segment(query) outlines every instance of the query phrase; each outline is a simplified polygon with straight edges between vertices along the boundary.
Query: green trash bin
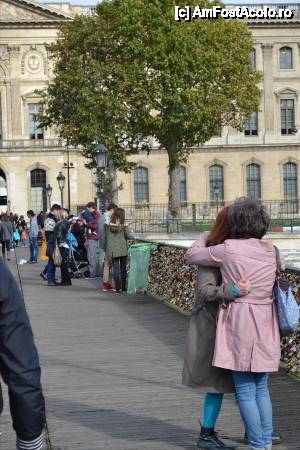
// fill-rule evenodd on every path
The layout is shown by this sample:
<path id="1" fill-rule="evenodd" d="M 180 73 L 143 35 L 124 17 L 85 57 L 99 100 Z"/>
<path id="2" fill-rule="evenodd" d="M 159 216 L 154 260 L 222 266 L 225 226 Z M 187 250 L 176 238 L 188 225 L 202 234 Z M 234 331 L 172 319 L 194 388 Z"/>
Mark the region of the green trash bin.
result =
<path id="1" fill-rule="evenodd" d="M 147 289 L 150 258 L 151 250 L 157 247 L 155 244 L 149 243 L 139 243 L 135 244 L 132 244 L 129 249 L 130 261 L 130 265 L 128 279 L 128 284 L 127 293 L 130 294 L 140 293 L 141 292 L 146 293 Z"/>

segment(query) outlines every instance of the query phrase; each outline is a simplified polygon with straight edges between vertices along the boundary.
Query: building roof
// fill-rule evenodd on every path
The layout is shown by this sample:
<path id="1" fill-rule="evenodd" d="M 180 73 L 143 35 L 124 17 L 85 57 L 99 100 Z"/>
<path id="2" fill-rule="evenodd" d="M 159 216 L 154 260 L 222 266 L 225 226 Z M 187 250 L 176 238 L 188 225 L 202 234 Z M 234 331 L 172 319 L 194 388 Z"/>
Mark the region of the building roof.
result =
<path id="1" fill-rule="evenodd" d="M 0 28 L 12 28 L 26 26 L 34 23 L 46 26 L 55 25 L 61 21 L 70 20 L 73 18 L 73 14 L 34 0 L 0 0 Z"/>

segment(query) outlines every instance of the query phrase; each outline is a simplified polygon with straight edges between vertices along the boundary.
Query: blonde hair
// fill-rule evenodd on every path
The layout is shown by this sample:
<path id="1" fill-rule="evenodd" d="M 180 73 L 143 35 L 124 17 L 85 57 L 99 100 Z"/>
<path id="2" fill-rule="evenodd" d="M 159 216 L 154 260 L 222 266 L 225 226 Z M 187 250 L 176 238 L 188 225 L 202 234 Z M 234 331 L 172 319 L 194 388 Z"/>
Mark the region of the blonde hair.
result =
<path id="1" fill-rule="evenodd" d="M 63 208 L 60 212 L 60 215 L 61 219 L 68 219 L 69 215 L 68 211 L 64 209 Z"/>

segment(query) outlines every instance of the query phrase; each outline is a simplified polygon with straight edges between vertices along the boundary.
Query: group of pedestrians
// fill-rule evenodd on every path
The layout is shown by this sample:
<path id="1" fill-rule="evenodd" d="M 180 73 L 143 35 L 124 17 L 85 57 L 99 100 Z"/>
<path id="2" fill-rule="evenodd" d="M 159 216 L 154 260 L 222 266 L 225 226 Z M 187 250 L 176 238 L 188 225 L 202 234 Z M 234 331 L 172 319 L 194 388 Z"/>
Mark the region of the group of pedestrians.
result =
<path id="1" fill-rule="evenodd" d="M 4 259 L 10 260 L 10 251 L 12 250 L 21 243 L 21 247 L 26 245 L 27 232 L 26 229 L 26 223 L 23 216 L 18 216 L 7 212 L 0 215 L 0 240 L 3 260 Z"/>
<path id="2" fill-rule="evenodd" d="M 251 450 L 271 450 L 272 446 L 280 441 L 280 437 L 273 433 L 272 416 L 272 406 L 268 386 L 269 373 L 278 371 L 280 360 L 280 335 L 273 293 L 276 270 L 276 252 L 274 246 L 268 241 L 262 240 L 269 227 L 270 219 L 262 205 L 255 200 L 241 199 L 220 212 L 213 228 L 207 239 L 201 239 L 195 242 L 186 254 L 187 261 L 198 266 L 196 289 L 196 298 L 189 326 L 183 374 L 183 384 L 201 392 L 206 392 L 201 430 L 196 448 L 214 450 L 234 450 L 218 438 L 215 432 L 215 424 L 220 413 L 224 394 L 234 392 Z"/>
<path id="3" fill-rule="evenodd" d="M 37 248 L 36 239 L 40 229 L 46 241 L 46 254 L 48 261 L 46 266 L 40 275 L 47 283 L 49 287 L 60 286 L 72 286 L 70 266 L 70 258 L 76 258 L 78 263 L 87 261 L 89 269 L 85 271 L 85 278 L 91 280 L 102 278 L 102 288 L 103 292 L 111 290 L 117 293 L 126 292 L 127 272 L 128 240 L 134 237 L 125 221 L 125 211 L 113 203 L 109 204 L 105 213 L 101 215 L 93 202 L 89 202 L 79 218 L 57 204 L 53 205 L 49 213 L 39 226 L 38 220 L 33 211 L 26 212 L 30 220 L 29 230 L 30 248 L 30 262 L 35 263 L 37 259 Z M 56 276 L 56 266 L 60 267 L 61 279 L 58 283 Z"/>

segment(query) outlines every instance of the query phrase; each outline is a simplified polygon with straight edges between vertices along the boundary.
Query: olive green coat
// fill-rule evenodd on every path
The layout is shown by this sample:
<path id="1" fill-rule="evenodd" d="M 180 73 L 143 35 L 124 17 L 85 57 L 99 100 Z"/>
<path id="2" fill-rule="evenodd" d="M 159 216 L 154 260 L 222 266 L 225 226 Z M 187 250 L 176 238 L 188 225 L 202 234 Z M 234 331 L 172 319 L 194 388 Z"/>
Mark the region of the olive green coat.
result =
<path id="1" fill-rule="evenodd" d="M 235 393 L 231 372 L 224 369 L 217 368 L 212 366 L 215 343 L 217 318 L 220 305 L 225 300 L 234 300 L 230 286 L 222 284 L 222 278 L 219 269 L 211 267 L 199 267 L 197 273 L 195 300 L 194 306 L 190 320 L 187 338 L 182 383 L 191 388 L 204 392 Z"/>
<path id="2" fill-rule="evenodd" d="M 104 237 L 103 248 L 106 253 L 110 258 L 115 257 L 128 256 L 128 251 L 127 240 L 133 238 L 133 234 L 129 229 L 127 225 L 120 227 L 114 224 L 105 224 L 104 231 Z"/>

